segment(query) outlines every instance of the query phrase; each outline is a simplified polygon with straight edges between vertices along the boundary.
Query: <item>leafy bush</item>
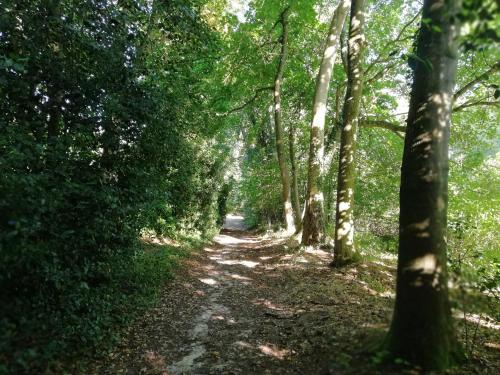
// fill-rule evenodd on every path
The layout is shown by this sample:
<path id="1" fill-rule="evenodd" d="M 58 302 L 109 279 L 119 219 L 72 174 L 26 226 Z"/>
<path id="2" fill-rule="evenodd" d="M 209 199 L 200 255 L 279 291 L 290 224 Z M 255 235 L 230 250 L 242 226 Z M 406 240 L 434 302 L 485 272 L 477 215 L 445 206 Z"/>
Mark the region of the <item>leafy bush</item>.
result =
<path id="1" fill-rule="evenodd" d="M 188 253 L 182 248 L 144 244 L 138 244 L 129 250 L 128 257 L 118 253 L 100 265 L 100 270 L 94 270 L 93 275 L 101 274 L 100 285 L 92 285 L 78 278 L 68 279 L 61 278 L 60 293 L 54 294 L 49 301 L 47 292 L 39 291 L 39 299 L 13 299 L 11 305 L 6 306 L 6 311 L 11 313 L 0 320 L 2 362 L 6 367 L 2 370 L 7 373 L 7 368 L 14 373 L 32 373 L 33 371 L 64 366 L 64 362 L 89 354 L 89 349 L 98 348 L 104 352 L 107 345 L 112 345 L 119 337 L 117 327 L 127 322 L 152 303 L 158 290 L 170 276 L 172 267 L 176 265 L 178 259 Z M 21 317 L 12 316 L 21 313 Z"/>
<path id="2" fill-rule="evenodd" d="M 93 0 L 83 3 L 74 0 L 54 1 L 8 1 L 2 3 L 0 43 L 0 214 L 0 363 L 5 364 L 0 372 L 38 373 L 59 358 L 87 351 L 108 337 L 112 327 L 126 320 L 150 298 L 149 293 L 165 280 L 177 251 L 166 247 L 156 251 L 146 251 L 136 243 L 140 231 L 147 227 L 169 235 L 181 228 L 208 236 L 217 229 L 217 202 L 220 191 L 225 154 L 212 150 L 212 138 L 219 123 L 206 127 L 208 97 L 199 95 L 206 83 L 202 79 L 212 68 L 211 59 L 198 59 L 211 56 L 218 43 L 213 33 L 196 14 L 200 1 L 156 3 L 154 10 L 141 1 L 114 2 Z"/>

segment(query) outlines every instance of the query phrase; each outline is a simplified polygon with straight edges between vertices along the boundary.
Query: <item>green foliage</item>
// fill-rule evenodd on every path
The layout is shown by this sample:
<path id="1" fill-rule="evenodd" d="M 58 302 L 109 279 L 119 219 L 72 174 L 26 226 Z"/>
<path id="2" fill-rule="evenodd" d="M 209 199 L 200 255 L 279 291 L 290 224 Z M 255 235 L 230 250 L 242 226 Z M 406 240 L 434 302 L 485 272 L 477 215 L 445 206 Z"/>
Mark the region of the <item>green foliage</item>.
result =
<path id="1" fill-rule="evenodd" d="M 368 231 L 357 231 L 356 243 L 362 256 L 368 261 L 379 260 L 384 258 L 395 259 L 397 255 L 397 251 L 398 243 L 396 234 L 378 234 L 372 229 Z"/>
<path id="2" fill-rule="evenodd" d="M 280 26 L 276 21 L 285 7 L 290 6 L 289 50 L 282 90 L 283 123 L 286 135 L 293 129 L 300 203 L 302 207 L 306 188 L 311 106 L 319 60 L 335 4 L 330 1 L 302 0 L 251 0 L 244 24 L 223 10 L 227 4 L 222 0 L 148 1 L 5 0 L 0 15 L 0 285 L 0 372 L 30 373 L 60 369 L 54 358 L 81 354 L 103 343 L 115 325 L 123 323 L 154 299 L 154 294 L 184 251 L 172 247 L 138 244 L 137 239 L 144 232 L 184 241 L 186 236 L 201 239 L 214 235 L 230 210 L 243 210 L 248 226 L 277 228 L 282 224 L 281 191 L 271 110 L 273 82 L 278 59 Z M 456 101 L 451 138 L 449 213 L 449 263 L 456 280 L 468 287 L 490 293 L 498 289 L 500 240 L 497 233 L 499 169 L 498 150 L 498 71 L 493 69 L 498 60 L 498 52 L 489 47 L 498 43 L 498 5 L 493 1 L 465 1 L 463 42 L 466 52 L 459 61 L 457 88 L 469 87 Z M 420 4 L 406 0 L 387 0 L 367 3 L 365 77 L 361 116 L 404 126 L 411 71 L 406 63 L 412 55 L 412 44 L 419 21 Z M 357 177 L 355 193 L 356 244 L 365 259 L 396 258 L 398 218 L 398 196 L 403 132 L 360 126 L 356 157 Z M 322 188 L 325 196 L 327 234 L 331 237 L 335 213 L 339 126 L 341 122 L 346 76 L 341 56 L 337 57 L 329 95 Z M 285 137 L 285 150 L 289 150 L 289 138 Z"/>
<path id="3" fill-rule="evenodd" d="M 235 182 L 233 177 L 228 182 L 224 183 L 222 187 L 219 195 L 217 201 L 217 214 L 218 212 L 217 225 L 222 226 L 229 210 L 228 211 L 229 202 L 228 202 L 230 194 Z"/>
<path id="4" fill-rule="evenodd" d="M 250 227 L 254 227 L 277 224 L 281 222 L 281 195 L 280 185 L 276 183 L 276 176 L 280 174 L 276 158 L 272 150 L 259 149 L 257 145 L 252 151 L 248 153 L 243 170 L 243 180 L 240 186 L 241 193 L 245 200 L 243 208 L 246 224 Z M 270 161 L 267 163 L 261 163 L 264 161 Z"/>
<path id="5" fill-rule="evenodd" d="M 213 147 L 213 137 L 221 123 L 214 120 L 209 127 L 205 125 L 210 114 L 205 77 L 213 68 L 213 54 L 220 42 L 197 13 L 203 2 L 89 1 L 16 0 L 2 2 L 0 45 L 0 304 L 3 308 L 0 323 L 0 360 L 12 373 L 42 372 L 50 361 L 94 347 L 109 335 L 112 326 L 125 320 L 167 276 L 175 251 L 169 248 L 146 252 L 136 245 L 141 229 L 150 228 L 171 236 L 180 229 L 209 236 L 215 232 L 219 220 L 217 207 L 226 153 Z"/>
<path id="6" fill-rule="evenodd" d="M 500 31 L 499 27 L 500 23 L 499 2 L 494 0 L 464 0 L 462 10 L 459 16 L 461 21 L 464 25 L 462 35 L 462 44 L 466 50 L 483 50 L 497 46 L 500 41 Z"/>
<path id="7" fill-rule="evenodd" d="M 54 277 L 59 277 L 60 292 L 57 296 L 58 301 L 47 299 L 47 294 L 40 290 L 40 299 L 33 298 L 29 309 L 24 310 L 19 299 L 15 300 L 16 306 L 4 305 L 8 311 L 14 308 L 16 313 L 22 314 L 21 319 L 10 316 L 4 316 L 0 323 L 2 335 L 0 336 L 2 361 L 13 373 L 31 373 L 37 369 L 41 370 L 49 368 L 56 370 L 69 361 L 92 354 L 87 350 L 98 347 L 102 352 L 111 345 L 115 344 L 119 337 L 117 328 L 128 322 L 144 309 L 152 304 L 157 291 L 171 275 L 170 271 L 176 264 L 178 259 L 188 253 L 184 249 L 158 245 L 138 244 L 131 249 L 131 256 L 126 257 L 121 254 L 115 254 L 99 265 L 99 269 L 90 269 L 88 273 L 94 275 L 94 280 L 90 283 L 76 277 L 68 280 L 68 275 L 57 274 L 53 269 L 46 270 Z M 101 280 L 95 280 L 98 275 Z"/>

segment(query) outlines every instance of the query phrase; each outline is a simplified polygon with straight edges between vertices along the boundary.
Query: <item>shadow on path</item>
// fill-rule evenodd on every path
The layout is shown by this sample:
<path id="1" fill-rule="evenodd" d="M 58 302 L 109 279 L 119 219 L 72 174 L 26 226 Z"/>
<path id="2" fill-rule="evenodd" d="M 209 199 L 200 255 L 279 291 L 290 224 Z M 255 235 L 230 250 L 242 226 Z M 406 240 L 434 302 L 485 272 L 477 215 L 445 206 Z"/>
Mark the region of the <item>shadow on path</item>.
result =
<path id="1" fill-rule="evenodd" d="M 223 231 L 207 246 L 184 262 L 173 281 L 165 289 L 157 305 L 137 320 L 115 352 L 106 360 L 95 364 L 90 373 L 101 374 L 365 374 L 380 373 L 372 364 L 363 344 L 369 337 L 383 334 L 389 323 L 393 305 L 394 267 L 385 265 L 364 264 L 337 270 L 329 269 L 330 255 L 320 250 L 308 250 L 300 252 L 288 252 L 283 240 L 264 238 L 246 230 L 241 216 L 228 215 Z"/>

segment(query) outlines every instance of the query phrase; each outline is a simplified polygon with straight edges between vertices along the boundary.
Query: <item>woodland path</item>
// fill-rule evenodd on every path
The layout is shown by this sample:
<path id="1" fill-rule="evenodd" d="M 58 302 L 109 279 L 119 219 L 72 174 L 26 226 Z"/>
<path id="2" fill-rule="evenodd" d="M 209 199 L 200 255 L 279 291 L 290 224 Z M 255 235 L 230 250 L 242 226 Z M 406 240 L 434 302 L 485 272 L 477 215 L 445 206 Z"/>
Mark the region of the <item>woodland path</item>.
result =
<path id="1" fill-rule="evenodd" d="M 96 364 L 91 372 L 97 374 L 371 374 L 381 373 L 372 367 L 371 355 L 366 352 L 366 343 L 383 333 L 389 324 L 391 313 L 394 268 L 380 264 L 367 264 L 336 270 L 329 269 L 330 254 L 321 250 L 300 252 L 288 250 L 283 240 L 266 238 L 245 230 L 240 217 L 229 217 L 224 230 L 211 243 L 185 261 L 173 281 L 168 284 L 155 308 L 150 310 L 133 325 L 119 347 L 104 361 Z"/>

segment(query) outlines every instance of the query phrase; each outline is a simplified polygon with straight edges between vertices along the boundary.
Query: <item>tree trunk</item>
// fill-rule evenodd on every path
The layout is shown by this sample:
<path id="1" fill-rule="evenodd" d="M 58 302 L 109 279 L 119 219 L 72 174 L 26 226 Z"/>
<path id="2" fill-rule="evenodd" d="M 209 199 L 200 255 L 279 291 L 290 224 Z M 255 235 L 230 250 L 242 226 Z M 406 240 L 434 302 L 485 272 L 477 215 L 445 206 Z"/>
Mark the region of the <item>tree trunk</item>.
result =
<path id="1" fill-rule="evenodd" d="M 292 122 L 289 128 L 289 153 L 291 169 L 291 179 L 292 177 L 291 192 L 292 206 L 294 215 L 295 223 L 296 230 L 300 230 L 301 224 L 301 211 L 299 194 L 298 187 L 298 181 L 296 164 L 295 147 L 295 127 Z"/>
<path id="2" fill-rule="evenodd" d="M 341 265 L 350 261 L 354 253 L 354 231 L 353 208 L 354 199 L 355 167 L 354 161 L 360 104 L 362 95 L 363 75 L 361 61 L 364 44 L 363 26 L 364 22 L 364 0 L 352 0 L 348 44 L 347 68 L 348 80 L 343 111 L 343 120 L 341 132 L 341 139 L 337 185 L 337 194 L 335 228 L 335 264 Z"/>
<path id="3" fill-rule="evenodd" d="M 308 245 L 320 243 L 324 239 L 323 194 L 321 188 L 321 178 L 323 174 L 324 138 L 324 128 L 327 105 L 329 86 L 341 33 L 349 7 L 349 0 L 341 0 L 333 15 L 319 71 L 317 76 L 310 135 L 310 145 L 308 167 L 308 178 L 306 204 L 303 225 L 302 243 Z"/>
<path id="4" fill-rule="evenodd" d="M 421 24 L 417 42 L 414 74 L 401 172 L 399 242 L 396 300 L 392 325 L 386 340 L 386 348 L 394 357 L 401 358 L 420 366 L 425 370 L 441 370 L 450 366 L 459 358 L 459 346 L 454 334 L 447 284 L 447 252 L 446 245 L 448 173 L 448 149 L 451 107 L 453 99 L 452 93 L 457 62 L 457 50 L 456 41 L 459 28 L 457 17 L 461 2 L 450 0 L 425 0 Z"/>
<path id="5" fill-rule="evenodd" d="M 279 62 L 275 80 L 274 93 L 274 111 L 275 125 L 276 149 L 279 166 L 282 185 L 282 196 L 283 210 L 285 222 L 285 228 L 288 233 L 293 233 L 295 230 L 290 193 L 290 179 L 288 170 L 285 159 L 283 142 L 284 144 L 283 129 L 281 118 L 281 88 L 287 55 L 288 29 L 288 19 L 289 7 L 283 11 L 280 17 L 280 22 L 282 25 L 281 50 Z"/>
<path id="6" fill-rule="evenodd" d="M 328 168 L 325 174 L 326 178 L 324 185 L 325 187 L 325 226 L 335 222 L 336 182 L 337 163 L 335 155 L 339 146 L 340 134 L 340 128 L 335 120 L 332 123 L 332 128 L 329 132 L 329 139 L 327 140 L 326 151 L 327 157 L 324 159 L 329 159 L 330 161 Z"/>

